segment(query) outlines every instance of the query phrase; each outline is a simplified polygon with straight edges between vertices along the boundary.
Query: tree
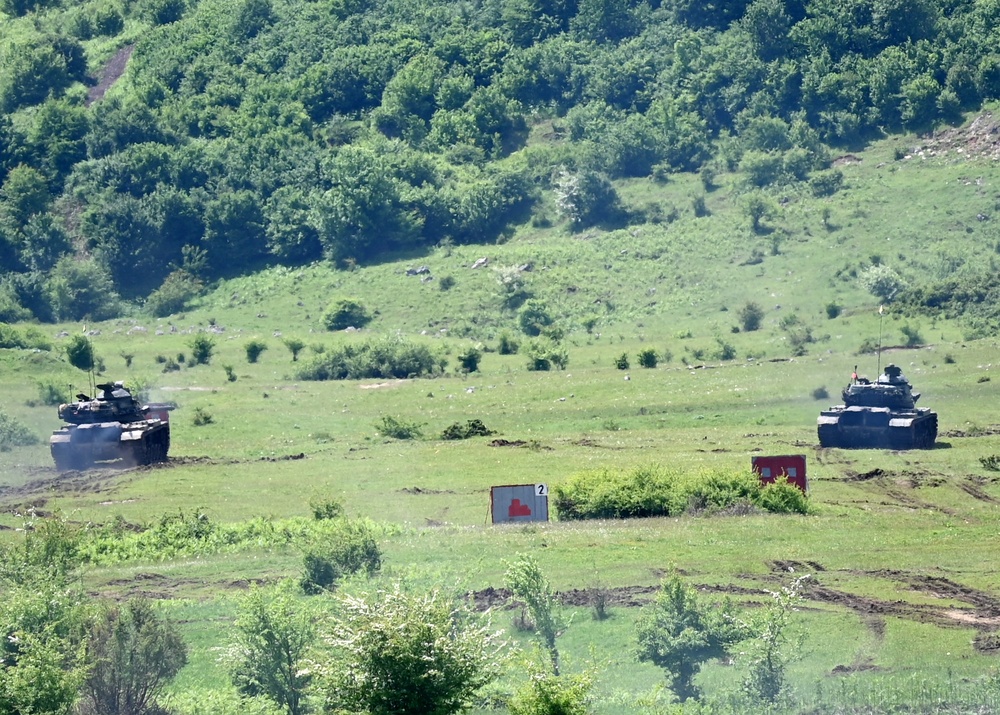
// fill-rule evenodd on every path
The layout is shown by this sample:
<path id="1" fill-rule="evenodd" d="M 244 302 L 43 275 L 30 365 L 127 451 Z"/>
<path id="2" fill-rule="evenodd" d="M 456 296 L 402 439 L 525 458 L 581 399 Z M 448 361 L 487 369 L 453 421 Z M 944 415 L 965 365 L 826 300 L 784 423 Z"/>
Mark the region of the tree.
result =
<path id="1" fill-rule="evenodd" d="M 241 693 L 251 696 L 263 696 L 273 701 L 289 715 L 301 715 L 306 711 L 304 693 L 311 680 L 310 672 L 306 665 L 306 654 L 316 638 L 309 612 L 296 606 L 289 589 L 269 592 L 254 586 L 240 604 L 239 611 L 234 627 L 233 642 L 230 655 L 230 673 L 233 683 Z"/>
<path id="2" fill-rule="evenodd" d="M 897 272 L 885 264 L 870 265 L 862 271 L 858 279 L 861 285 L 873 295 L 885 301 L 890 301 L 905 287 L 905 283 Z"/>
<path id="3" fill-rule="evenodd" d="M 86 318 L 94 320 L 104 320 L 117 316 L 121 308 L 120 301 L 108 272 L 92 259 L 77 260 L 75 257 L 67 255 L 62 257 L 56 264 L 46 284 L 46 293 L 56 318 L 60 320 L 80 320 Z"/>
<path id="4" fill-rule="evenodd" d="M 510 588 L 514 597 L 522 601 L 541 640 L 550 658 L 552 671 L 555 676 L 559 676 L 559 654 L 556 642 L 556 638 L 564 626 L 555 612 L 555 598 L 548 582 L 536 561 L 530 556 L 521 554 L 514 562 L 508 564 L 505 576 L 506 585 Z"/>
<path id="5" fill-rule="evenodd" d="M 92 627 L 88 638 L 88 648 L 91 664 L 83 687 L 84 701 L 82 713 L 100 715 L 142 715 L 160 712 L 155 701 L 166 685 L 187 662 L 187 648 L 174 625 L 160 619 L 148 599 L 134 598 L 121 605 L 108 605 Z"/>
<path id="6" fill-rule="evenodd" d="M 37 170 L 25 165 L 20 165 L 10 171 L 0 190 L 0 215 L 18 230 L 23 230 L 31 218 L 46 210 L 51 198 L 44 176 Z"/>
<path id="7" fill-rule="evenodd" d="M 305 348 L 305 343 L 301 339 L 295 338 L 286 338 L 283 342 L 286 347 L 291 353 L 293 362 L 297 362 L 299 353 Z"/>
<path id="8" fill-rule="evenodd" d="M 747 332 L 757 331 L 760 327 L 764 316 L 764 311 L 757 303 L 748 301 L 739 312 L 738 316 L 743 330 Z"/>
<path id="9" fill-rule="evenodd" d="M 579 230 L 606 221 L 614 221 L 620 218 L 621 209 L 618 194 L 606 175 L 590 170 L 583 170 L 575 174 L 563 169 L 555 180 L 556 201 L 559 212 L 570 221 L 573 230 Z"/>
<path id="10" fill-rule="evenodd" d="M 77 334 L 71 337 L 70 341 L 66 346 L 66 351 L 67 357 L 71 365 L 85 372 L 89 372 L 94 369 L 96 362 L 96 358 L 92 343 L 86 336 Z"/>
<path id="11" fill-rule="evenodd" d="M 729 647 L 747 635 L 736 620 L 732 606 L 727 602 L 716 608 L 701 603 L 695 590 L 685 585 L 675 572 L 663 582 L 656 601 L 643 609 L 637 622 L 637 632 L 639 644 L 638 655 L 640 661 L 651 662 L 664 670 L 671 690 L 683 701 L 698 697 L 700 692 L 694 681 L 703 664 L 711 660 L 726 657 Z"/>
<path id="12" fill-rule="evenodd" d="M 504 646 L 499 633 L 478 622 L 468 606 L 455 603 L 438 591 L 422 595 L 407 593 L 396 583 L 391 589 L 358 596 L 345 595 L 340 598 L 340 614 L 329 637 L 338 652 L 336 659 L 322 665 L 327 709 L 369 713 L 373 715 L 453 715 L 468 706 L 474 693 L 499 676 L 502 666 L 501 650 Z"/>
<path id="13" fill-rule="evenodd" d="M 749 638 L 741 647 L 741 657 L 747 661 L 749 667 L 743 683 L 744 690 L 754 698 L 771 703 L 777 701 L 787 688 L 786 671 L 787 666 L 797 654 L 801 644 L 801 635 L 790 630 L 795 613 L 802 600 L 801 593 L 804 582 L 811 577 L 807 575 L 797 579 L 790 585 L 770 594 L 773 601 L 770 606 L 756 613 L 745 626 L 745 631 Z"/>

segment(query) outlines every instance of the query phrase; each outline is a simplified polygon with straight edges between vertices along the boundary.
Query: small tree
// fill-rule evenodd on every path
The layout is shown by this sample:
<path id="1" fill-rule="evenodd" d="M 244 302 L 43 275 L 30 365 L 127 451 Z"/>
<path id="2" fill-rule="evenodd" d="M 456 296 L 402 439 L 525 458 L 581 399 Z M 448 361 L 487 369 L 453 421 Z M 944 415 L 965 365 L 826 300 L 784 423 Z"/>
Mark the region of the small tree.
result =
<path id="1" fill-rule="evenodd" d="M 192 354 L 192 362 L 196 365 L 202 364 L 206 365 L 210 363 L 214 351 L 215 343 L 214 339 L 203 333 L 199 333 L 192 338 L 187 344 L 191 348 Z"/>
<path id="2" fill-rule="evenodd" d="M 508 564 L 505 579 L 507 587 L 512 591 L 514 597 L 521 600 L 550 658 L 553 675 L 559 676 L 559 654 L 555 639 L 564 626 L 555 612 L 555 598 L 548 582 L 537 563 L 531 556 L 519 554 L 515 561 Z"/>
<path id="3" fill-rule="evenodd" d="M 96 357 L 92 343 L 86 336 L 77 334 L 71 337 L 65 349 L 67 358 L 71 365 L 83 371 L 88 373 L 94 369 L 96 364 Z"/>
<path id="4" fill-rule="evenodd" d="M 905 287 L 905 283 L 898 273 L 890 267 L 880 263 L 876 265 L 872 265 L 864 269 L 859 276 L 859 281 L 862 286 L 873 295 L 885 301 L 890 301 Z"/>
<path id="5" fill-rule="evenodd" d="M 408 594 L 397 584 L 390 589 L 357 596 L 343 596 L 340 600 L 340 616 L 329 639 L 341 655 L 335 662 L 319 666 L 325 679 L 326 711 L 366 712 L 372 715 L 453 715 L 468 706 L 475 692 L 499 676 L 502 666 L 500 634 L 477 621 L 467 606 L 454 603 L 437 591 L 424 595 Z"/>
<path id="6" fill-rule="evenodd" d="M 263 696 L 273 701 L 289 715 L 300 715 L 305 712 L 304 692 L 311 679 L 305 660 L 306 654 L 315 639 L 315 630 L 309 614 L 297 607 L 287 588 L 276 592 L 268 592 L 254 586 L 241 604 L 235 624 L 230 659 L 230 673 L 233 683 L 241 693 L 251 696 Z"/>
<path id="7" fill-rule="evenodd" d="M 787 689 L 786 668 L 798 653 L 802 642 L 801 634 L 790 630 L 795 613 L 802 600 L 801 593 L 803 582 L 810 576 L 804 576 L 797 579 L 790 585 L 770 594 L 773 600 L 772 605 L 756 614 L 746 626 L 746 630 L 754 635 L 741 648 L 749 667 L 743 683 L 744 690 L 752 697 L 774 704 Z"/>
<path id="8" fill-rule="evenodd" d="M 682 702 L 699 696 L 699 690 L 693 680 L 705 662 L 725 656 L 729 647 L 743 638 L 746 634 L 736 620 L 732 608 L 728 602 L 717 608 L 710 608 L 701 603 L 696 592 L 682 582 L 676 572 L 665 580 L 654 604 L 643 609 L 636 626 L 639 644 L 638 655 L 640 661 L 651 662 L 664 670 L 671 689 Z"/>
<path id="9" fill-rule="evenodd" d="M 615 367 L 619 370 L 628 370 L 630 367 L 630 363 L 627 351 L 623 353 L 615 358 L 614 363 Z"/>
<path id="10" fill-rule="evenodd" d="M 458 360 L 460 368 L 463 372 L 469 373 L 478 371 L 482 353 L 476 346 L 471 346 L 458 355 Z"/>
<path id="11" fill-rule="evenodd" d="M 291 353 L 293 362 L 297 361 L 299 353 L 305 348 L 305 343 L 301 339 L 293 338 L 288 338 L 283 341 L 285 346 Z"/>
<path id="12" fill-rule="evenodd" d="M 761 326 L 764 315 L 763 309 L 756 302 L 747 302 L 739 312 L 738 317 L 742 326 L 743 330 L 749 332 L 758 330 Z"/>
<path id="13" fill-rule="evenodd" d="M 155 701 L 165 686 L 187 662 L 187 649 L 175 626 L 159 618 L 148 600 L 135 597 L 122 605 L 108 606 L 91 628 L 89 642 L 89 654 L 92 664 L 83 687 L 84 703 L 81 711 L 103 715 L 142 715 L 159 712 Z"/>
<path id="14" fill-rule="evenodd" d="M 248 363 L 256 363 L 263 352 L 267 350 L 267 345 L 264 341 L 257 339 L 252 339 L 245 344 L 244 347 Z"/>
<path id="15" fill-rule="evenodd" d="M 531 336 L 539 336 L 545 327 L 552 325 L 553 320 L 544 303 L 536 300 L 529 300 L 524 306 L 519 315 L 519 325 L 524 333 Z"/>

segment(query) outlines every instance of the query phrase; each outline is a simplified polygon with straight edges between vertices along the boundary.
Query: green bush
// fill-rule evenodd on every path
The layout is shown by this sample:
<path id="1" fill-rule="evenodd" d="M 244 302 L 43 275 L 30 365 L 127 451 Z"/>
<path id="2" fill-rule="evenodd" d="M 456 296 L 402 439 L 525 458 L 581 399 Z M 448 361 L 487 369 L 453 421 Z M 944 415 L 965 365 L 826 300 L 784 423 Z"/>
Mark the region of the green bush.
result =
<path id="1" fill-rule="evenodd" d="M 38 404 L 46 406 L 57 406 L 64 403 L 68 403 L 71 399 L 71 395 L 68 386 L 58 384 L 54 381 L 47 380 L 43 381 L 38 381 Z"/>
<path id="2" fill-rule="evenodd" d="M 395 418 L 391 416 L 383 416 L 380 421 L 375 424 L 375 429 L 381 434 L 390 438 L 402 440 L 417 439 L 422 437 L 421 425 L 418 423 Z"/>
<path id="3" fill-rule="evenodd" d="M 562 346 L 552 340 L 544 338 L 530 342 L 526 350 L 528 358 L 527 369 L 531 371 L 548 371 L 554 368 L 564 370 L 568 363 L 568 353 Z"/>
<path id="4" fill-rule="evenodd" d="M 364 522 L 345 521 L 341 522 L 339 528 L 330 533 L 308 548 L 304 554 L 304 572 L 300 585 L 305 593 L 316 594 L 328 589 L 345 576 L 364 571 L 370 576 L 375 574 L 381 567 L 381 551 L 370 528 Z"/>
<path id="5" fill-rule="evenodd" d="M 185 271 L 173 271 L 164 281 L 162 285 L 148 296 L 145 303 L 145 310 L 155 317 L 165 317 L 183 311 L 189 303 L 201 293 L 203 286 L 200 280 Z"/>
<path id="6" fill-rule="evenodd" d="M 519 343 L 515 340 L 507 332 L 503 332 L 499 335 L 497 351 L 500 355 L 508 355 L 517 354 L 519 347 Z"/>
<path id="7" fill-rule="evenodd" d="M 622 354 L 615 358 L 614 363 L 615 367 L 619 370 L 628 370 L 630 366 L 629 356 L 627 352 L 623 352 Z"/>
<path id="8" fill-rule="evenodd" d="M 472 345 L 457 356 L 460 369 L 464 372 L 469 373 L 478 371 L 480 362 L 482 355 L 482 351 Z"/>
<path id="9" fill-rule="evenodd" d="M 543 329 L 553 324 L 553 320 L 546 307 L 542 302 L 535 300 L 528 300 L 518 316 L 519 325 L 522 331 L 529 336 L 537 336 L 541 334 Z"/>
<path id="10" fill-rule="evenodd" d="M 214 417 L 202 407 L 195 407 L 192 419 L 192 424 L 195 426 L 203 426 L 211 424 L 214 422 Z"/>
<path id="11" fill-rule="evenodd" d="M 308 380 L 329 380 L 420 377 L 433 374 L 443 369 L 446 363 L 443 359 L 436 357 L 428 346 L 409 342 L 399 337 L 386 337 L 381 339 L 358 344 L 345 344 L 320 354 L 297 372 L 297 379 Z"/>
<path id="12" fill-rule="evenodd" d="M 442 434 L 442 439 L 447 440 L 455 440 L 466 439 L 477 436 L 488 436 L 496 433 L 492 430 L 488 429 L 482 421 L 478 419 L 468 420 L 464 425 L 456 422 L 445 429 Z"/>
<path id="13" fill-rule="evenodd" d="M 316 520 L 321 520 L 334 519 L 340 517 L 343 513 L 343 506 L 340 501 L 331 497 L 321 496 L 314 496 L 309 503 L 311 509 Z"/>
<path id="14" fill-rule="evenodd" d="M 264 341 L 257 339 L 252 339 L 245 344 L 244 347 L 248 363 L 256 363 L 263 352 L 267 350 L 267 345 Z"/>
<path id="15" fill-rule="evenodd" d="M 805 514 L 809 513 L 809 503 L 805 494 L 796 486 L 786 481 L 775 481 L 762 489 L 756 501 L 757 505 L 769 512 L 776 513 L 790 513 Z"/>
<path id="16" fill-rule="evenodd" d="M 762 488 L 756 475 L 748 471 L 708 471 L 690 474 L 654 465 L 643 465 L 622 473 L 608 468 L 578 473 L 563 484 L 556 485 L 552 491 L 555 512 L 560 520 L 676 516 L 687 512 L 718 511 L 746 504 L 777 513 L 808 513 L 808 502 L 804 494 L 795 487 L 786 483 Z"/>
<path id="17" fill-rule="evenodd" d="M 52 344 L 44 335 L 34 328 L 19 329 L 13 326 L 0 322 L 0 348 L 51 351 Z"/>
<path id="18" fill-rule="evenodd" d="M 212 357 L 215 345 L 214 339 L 203 333 L 199 333 L 192 338 L 187 344 L 192 349 L 192 359 L 195 364 L 209 364 Z"/>
<path id="19" fill-rule="evenodd" d="M 372 316 L 369 311 L 359 300 L 351 298 L 343 298 L 335 301 L 329 306 L 322 318 L 324 326 L 330 331 L 344 330 L 350 327 L 360 328 L 372 321 Z"/>
<path id="20" fill-rule="evenodd" d="M 739 312 L 738 316 L 743 330 L 748 332 L 755 331 L 759 329 L 763 320 L 764 312 L 762 308 L 755 302 L 747 302 Z"/>
<path id="21" fill-rule="evenodd" d="M 26 426 L 0 409 L 0 451 L 6 452 L 14 447 L 29 446 L 36 444 L 40 441 L 38 436 L 34 433 Z"/>
<path id="22" fill-rule="evenodd" d="M 642 350 L 638 354 L 638 362 L 641 367 L 651 369 L 657 367 L 659 357 L 656 350 L 652 348 L 647 348 Z"/>

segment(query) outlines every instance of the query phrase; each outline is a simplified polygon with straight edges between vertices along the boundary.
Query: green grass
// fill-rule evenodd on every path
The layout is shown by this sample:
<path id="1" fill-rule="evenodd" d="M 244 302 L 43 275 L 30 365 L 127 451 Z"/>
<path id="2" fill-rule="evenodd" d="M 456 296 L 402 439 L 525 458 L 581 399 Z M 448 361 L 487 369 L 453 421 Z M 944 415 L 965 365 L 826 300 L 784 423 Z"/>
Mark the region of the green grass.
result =
<path id="1" fill-rule="evenodd" d="M 940 277 L 949 265 L 982 263 L 997 254 L 991 225 L 974 217 L 992 213 L 998 168 L 943 159 L 894 161 L 891 139 L 861 154 L 861 163 L 842 166 L 850 190 L 821 201 L 789 188 L 770 235 L 751 234 L 728 176 L 706 197 L 711 216 L 694 218 L 689 197 L 700 185 L 692 175 L 664 185 L 635 180 L 619 187 L 626 203 L 663 202 L 681 212 L 675 223 L 612 232 L 521 229 L 503 245 L 446 247 L 345 273 L 321 264 L 224 281 L 187 313 L 160 320 L 138 317 L 88 325 L 109 377 L 152 384 L 152 400 L 173 400 L 171 465 L 137 470 L 104 469 L 79 479 L 56 481 L 44 437 L 58 425 L 54 408 L 36 405 L 39 379 L 87 392 L 86 377 L 68 365 L 61 351 L 0 350 L 3 410 L 43 437 L 41 444 L 0 453 L 5 526 L 16 527 L 30 505 L 78 522 L 156 523 L 161 516 L 203 507 L 216 523 L 309 515 L 313 495 L 338 499 L 348 514 L 388 522 L 382 580 L 403 579 L 418 587 L 443 587 L 462 593 L 502 585 L 505 562 L 521 551 L 535 556 L 556 590 L 653 586 L 674 566 L 710 598 L 727 589 L 750 609 L 805 570 L 826 590 L 913 608 L 872 614 L 820 596 L 809 596 L 796 619 L 806 645 L 790 669 L 798 705 L 840 702 L 886 708 L 944 697 L 973 706 L 970 689 L 996 699 L 993 659 L 973 650 L 975 607 L 960 591 L 942 591 L 942 580 L 998 599 L 993 568 L 1000 485 L 979 459 L 1000 452 L 997 378 L 997 339 L 963 340 L 967 324 L 939 317 L 886 315 L 881 324 L 885 345 L 902 345 L 904 324 L 918 329 L 926 346 L 885 351 L 880 362 L 897 362 L 941 419 L 938 448 L 919 452 L 818 450 L 814 423 L 819 410 L 835 403 L 854 366 L 874 377 L 876 356 L 855 354 L 862 341 L 879 336 L 878 302 L 849 277 L 877 256 L 913 283 Z M 487 523 L 490 486 L 517 483 L 558 483 L 580 471 L 658 463 L 686 469 L 747 467 L 753 454 L 806 454 L 815 515 L 678 518 L 490 527 Z M 251 582 L 298 578 L 303 564 L 296 548 L 281 548 L 85 569 L 83 586 L 100 597 L 142 593 L 162 598 L 164 612 L 182 623 L 192 659 L 172 688 L 181 712 L 196 712 L 192 697 L 232 698 L 219 658 L 240 592 Z M 581 605 L 559 643 L 570 670 L 592 668 L 597 682 L 595 713 L 663 712 L 662 674 L 632 657 L 635 607 L 612 606 L 613 618 L 597 623 Z M 398 331 L 449 357 L 448 374 L 434 379 L 307 382 L 292 377 L 314 349 Z M 500 330 L 517 331 L 517 313 L 507 309 L 491 268 L 469 268 L 482 255 L 494 265 L 533 264 L 525 282 L 566 331 L 567 370 L 528 372 L 525 356 L 493 353 Z M 333 299 L 355 295 L 379 315 L 361 335 L 325 332 L 320 316 Z M 212 363 L 163 374 L 156 357 L 190 356 L 191 335 L 214 324 L 219 328 Z M 740 663 L 707 667 L 700 682 L 716 698 L 736 697 Z M 445 426 L 479 418 L 496 435 L 456 441 L 438 439 Z M 422 426 L 422 439 L 386 439 L 374 428 L 387 417 Z M 738 310 L 750 300 L 765 308 L 761 330 L 734 333 Z M 421 263 L 456 280 L 448 292 L 403 273 Z M 459 375 L 455 356 L 477 342 L 486 346 L 478 373 Z M 812 331 L 805 355 L 794 357 L 787 326 Z M 662 355 L 657 369 L 637 368 L 639 351 L 652 347 Z M 257 363 L 248 364 L 243 346 L 252 338 L 269 345 Z M 290 336 L 307 343 L 296 364 L 280 341 Z M 736 360 L 713 358 L 721 340 L 735 347 Z M 81 326 L 43 326 L 54 339 Z M 613 361 L 625 351 L 633 369 L 619 372 Z M 490 447 L 493 438 L 524 442 L 524 446 Z M 825 314 L 831 300 L 845 308 L 835 320 Z M 213 416 L 211 424 L 193 424 L 198 409 Z M 829 207 L 831 230 L 823 227 L 822 208 Z M 596 314 L 592 335 L 581 326 Z M 505 627 L 512 612 L 493 615 Z M 763 262 L 746 264 L 756 248 Z M 135 355 L 127 371 L 121 352 Z"/>

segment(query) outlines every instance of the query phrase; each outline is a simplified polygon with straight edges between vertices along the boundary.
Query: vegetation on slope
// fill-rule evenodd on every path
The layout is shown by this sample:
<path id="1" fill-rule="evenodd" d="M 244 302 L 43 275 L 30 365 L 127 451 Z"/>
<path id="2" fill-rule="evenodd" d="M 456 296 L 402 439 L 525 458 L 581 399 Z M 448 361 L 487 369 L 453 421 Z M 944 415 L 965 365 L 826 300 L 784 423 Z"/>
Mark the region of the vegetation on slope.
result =
<path id="1" fill-rule="evenodd" d="M 137 300 L 160 316 L 176 312 L 214 280 L 275 262 L 292 265 L 323 259 L 345 266 L 432 244 L 494 241 L 528 220 L 541 227 L 557 220 L 573 229 L 669 220 L 669 207 L 628 207 L 619 200 L 622 179 L 699 171 L 706 191 L 721 172 L 739 172 L 731 191 L 748 192 L 745 207 L 754 231 L 766 230 L 770 187 L 802 182 L 818 195 L 837 191 L 843 179 L 829 164 L 829 146 L 857 146 L 885 131 L 924 130 L 1000 96 L 995 3 L 950 0 L 831 2 L 827 0 L 734 0 L 705 7 L 691 2 L 493 0 L 476 6 L 440 1 L 354 3 L 292 0 L 90 2 L 78 4 L 5 0 L 0 86 L 0 254 L 5 271 L 0 286 L 0 320 L 110 318 Z M 128 69 L 109 90 L 96 79 L 111 58 Z"/>

